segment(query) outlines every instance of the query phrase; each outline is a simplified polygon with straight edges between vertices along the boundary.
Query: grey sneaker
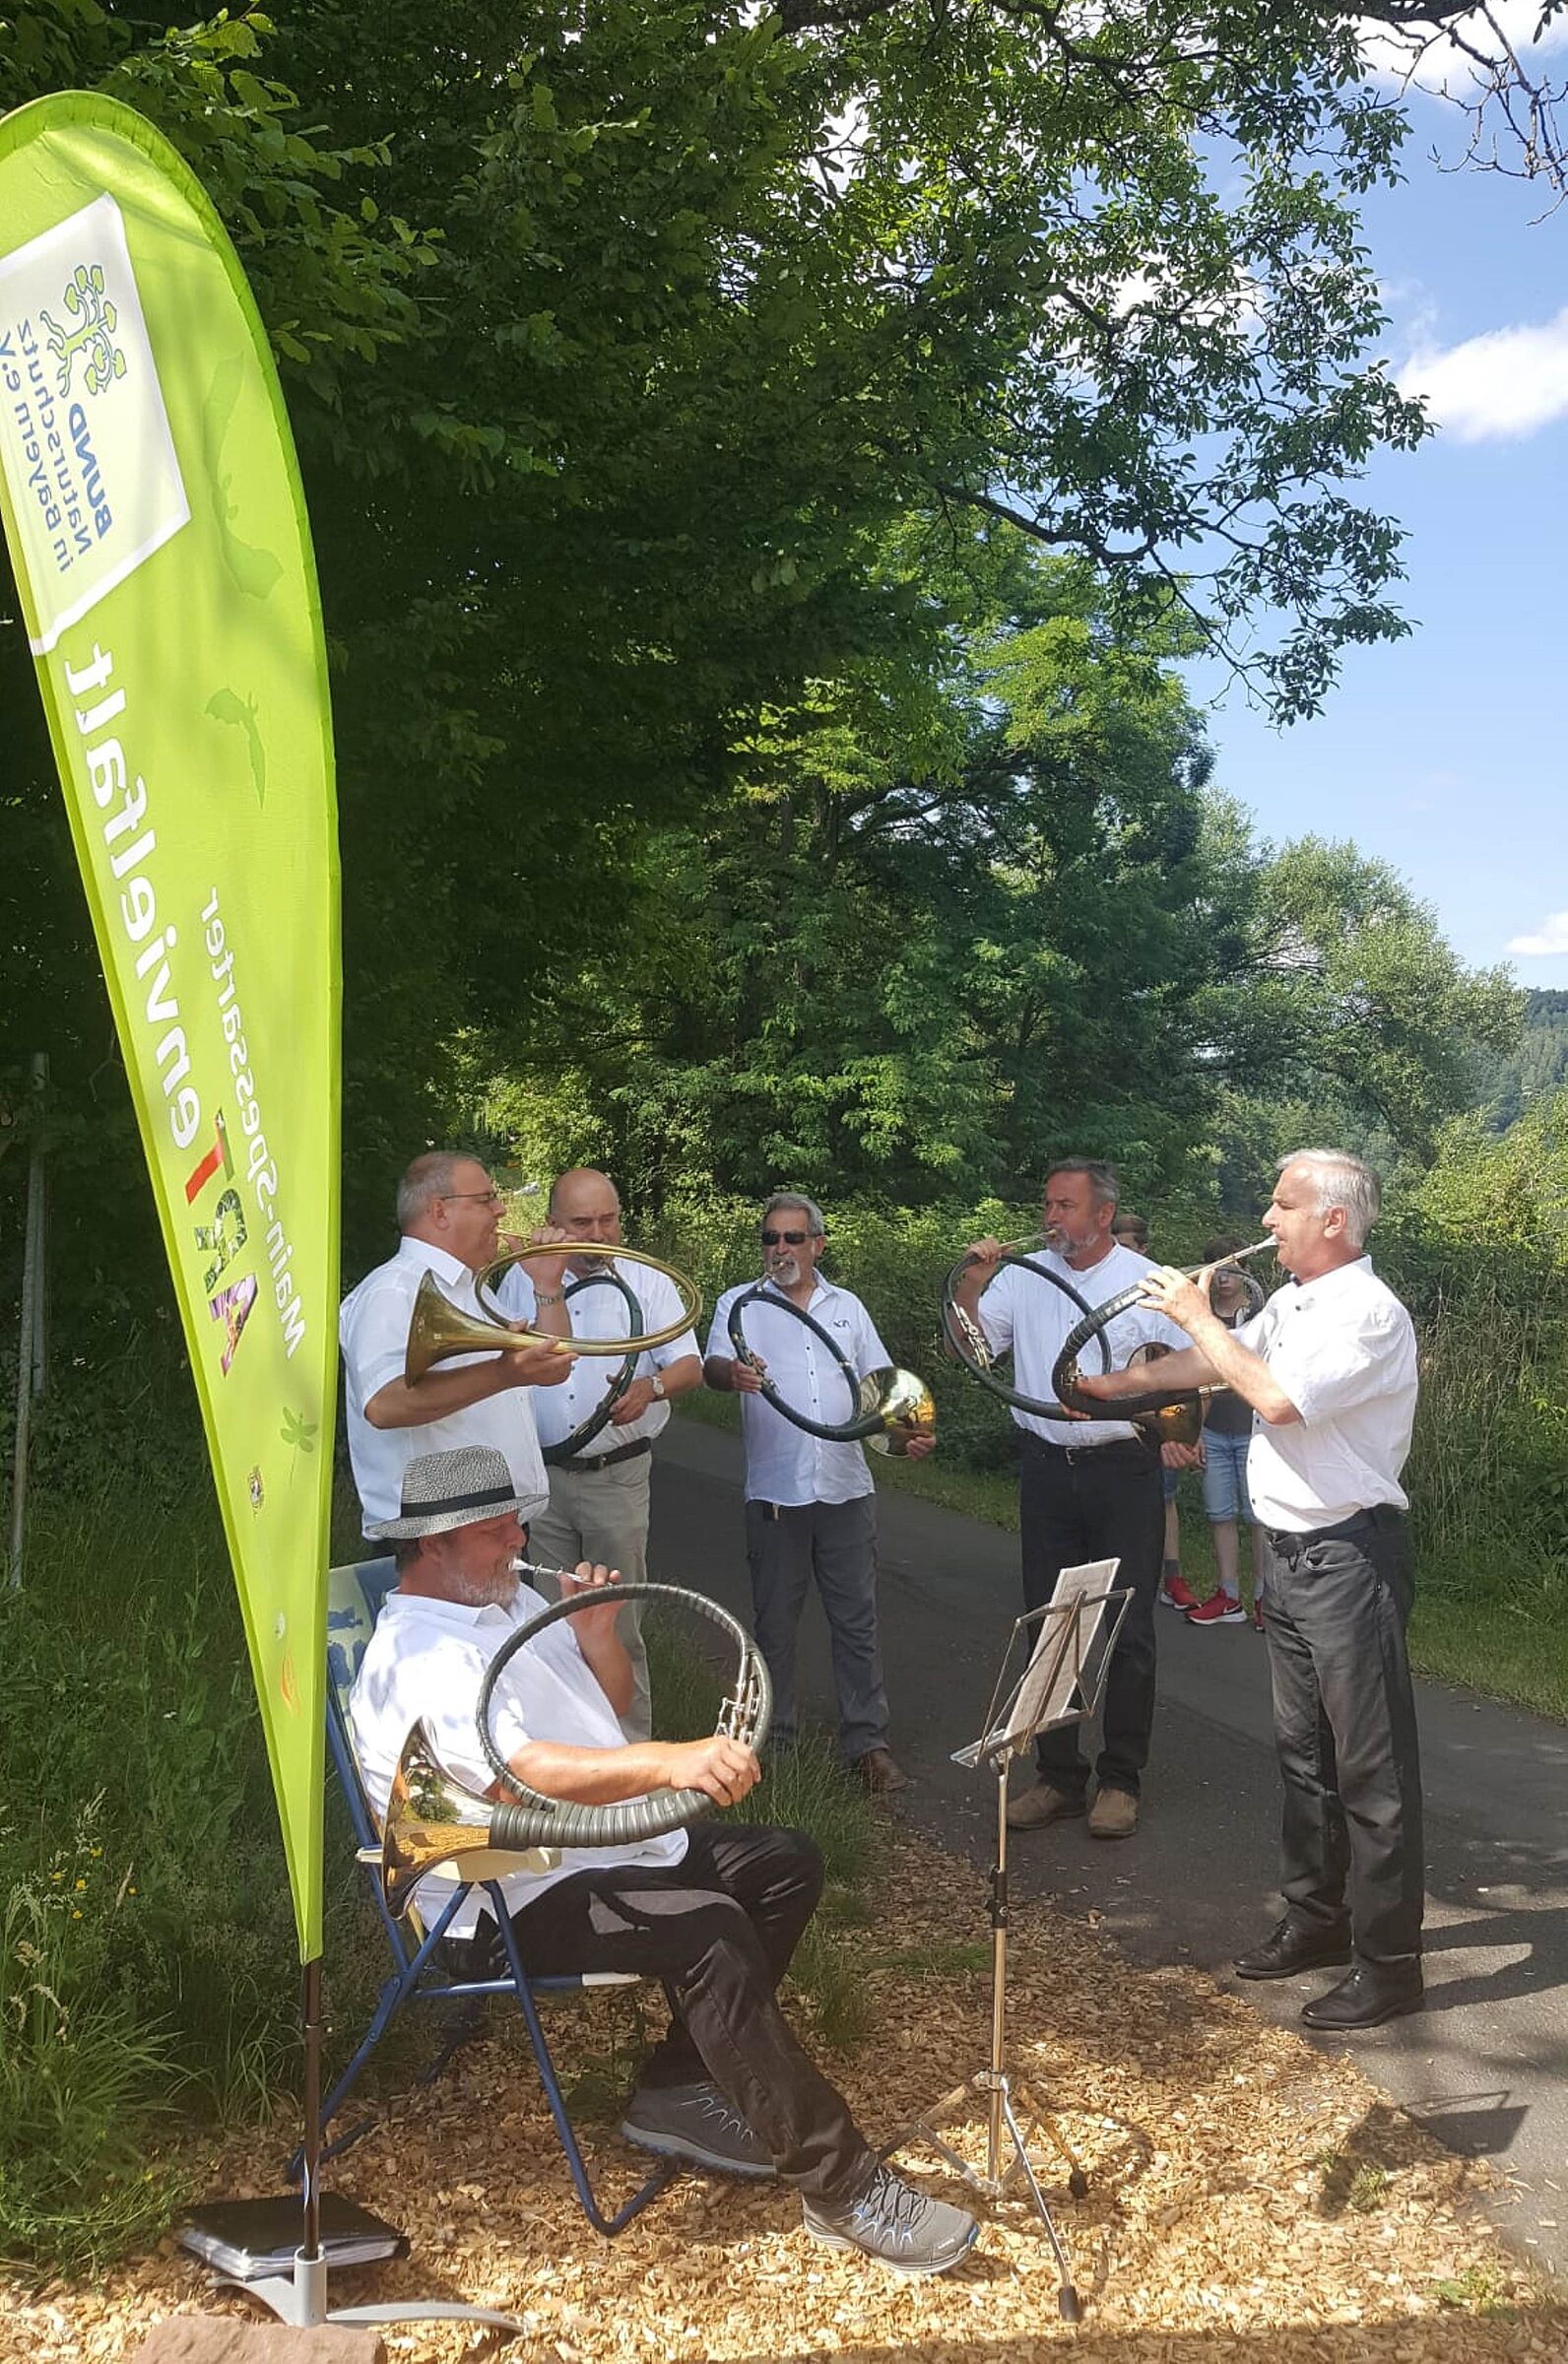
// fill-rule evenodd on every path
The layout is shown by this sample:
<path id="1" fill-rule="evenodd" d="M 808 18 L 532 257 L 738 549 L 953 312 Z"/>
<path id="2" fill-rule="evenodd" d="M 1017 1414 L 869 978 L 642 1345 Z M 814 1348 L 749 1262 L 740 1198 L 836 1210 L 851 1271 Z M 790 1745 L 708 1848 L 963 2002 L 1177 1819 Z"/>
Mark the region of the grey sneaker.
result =
<path id="1" fill-rule="evenodd" d="M 757 2180 L 772 2179 L 776 2172 L 772 2157 L 714 2083 L 707 2081 L 690 2086 L 640 2088 L 632 2098 L 620 2131 L 625 2139 L 649 2151 L 685 2160 L 705 2170 Z"/>
<path id="2" fill-rule="evenodd" d="M 803 2223 L 810 2237 L 837 2249 L 857 2249 L 906 2276 L 926 2276 L 946 2272 L 962 2259 L 977 2238 L 977 2221 L 964 2210 L 929 2197 L 904 2182 L 881 2164 L 856 2201 L 835 2209 L 807 2200 L 803 2204 Z"/>

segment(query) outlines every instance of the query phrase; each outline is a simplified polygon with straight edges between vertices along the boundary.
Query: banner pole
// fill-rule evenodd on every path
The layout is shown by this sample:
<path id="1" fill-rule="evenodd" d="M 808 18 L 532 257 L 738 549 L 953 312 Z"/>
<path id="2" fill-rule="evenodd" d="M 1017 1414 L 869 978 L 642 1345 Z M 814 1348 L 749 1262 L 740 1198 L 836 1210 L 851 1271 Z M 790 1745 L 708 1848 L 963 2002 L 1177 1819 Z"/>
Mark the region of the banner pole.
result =
<path id="1" fill-rule="evenodd" d="M 14 1589 L 22 1585 L 25 1548 L 32 1401 L 41 1387 L 42 1279 L 43 1232 L 42 1217 L 43 1161 L 41 1116 L 48 1066 L 46 1055 L 39 1053 L 33 1060 L 33 1128 L 25 1218 L 23 1280 L 20 1305 L 8 1581 Z"/>
<path id="2" fill-rule="evenodd" d="M 304 2049 L 302 2171 L 303 2177 L 303 2228 L 302 2255 L 308 2262 L 318 2258 L 320 2246 L 320 2206 L 319 2172 L 321 2141 L 321 1986 L 322 1958 L 318 1953 L 304 1964 L 301 1983 Z"/>

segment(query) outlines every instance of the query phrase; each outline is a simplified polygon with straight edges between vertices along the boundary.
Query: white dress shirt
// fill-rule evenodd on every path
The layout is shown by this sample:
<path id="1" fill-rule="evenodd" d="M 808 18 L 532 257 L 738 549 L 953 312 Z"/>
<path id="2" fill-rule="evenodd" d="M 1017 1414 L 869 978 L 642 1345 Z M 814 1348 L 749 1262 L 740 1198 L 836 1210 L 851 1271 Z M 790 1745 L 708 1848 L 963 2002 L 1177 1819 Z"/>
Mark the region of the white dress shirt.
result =
<path id="1" fill-rule="evenodd" d="M 402 1473 L 412 1459 L 462 1446 L 492 1445 L 504 1454 L 527 1516 L 548 1502 L 548 1478 L 536 1432 L 531 1388 L 512 1388 L 442 1418 L 414 1426 L 379 1429 L 367 1422 L 363 1408 L 382 1388 L 403 1375 L 415 1296 L 425 1272 L 433 1273 L 449 1296 L 472 1315 L 482 1315 L 470 1268 L 431 1243 L 405 1236 L 393 1258 L 369 1274 L 342 1303 L 340 1321 L 350 1452 L 365 1527 L 400 1516 Z M 452 1369 L 490 1358 L 483 1354 L 465 1354 L 444 1360 L 437 1368 Z"/>
<path id="2" fill-rule="evenodd" d="M 1377 1505 L 1408 1506 L 1399 1479 L 1409 1450 L 1417 1394 L 1417 1359 L 1413 1326 L 1405 1309 L 1363 1257 L 1315 1280 L 1278 1288 L 1256 1318 L 1236 1328 L 1237 1341 L 1261 1355 L 1301 1417 L 1291 1424 L 1257 1423 L 1249 1449 L 1246 1481 L 1255 1512 L 1263 1526 L 1296 1534 L 1332 1525 Z"/>
<path id="3" fill-rule="evenodd" d="M 490 1660 L 510 1634 L 547 1609 L 541 1595 L 520 1584 L 511 1606 L 479 1609 L 394 1590 L 386 1599 L 351 1693 L 349 1719 L 365 1787 L 378 1819 L 384 1816 L 398 1760 L 415 1723 L 426 1724 L 439 1763 L 464 1788 L 483 1795 L 495 1778 L 479 1745 L 476 1713 L 479 1691 Z M 490 1703 L 490 1735 L 509 1762 L 528 1740 L 611 1749 L 624 1745 L 620 1724 L 564 1618 L 518 1652 L 502 1671 Z M 499 1884 L 513 1913 L 573 1872 L 628 1865 L 668 1866 L 683 1860 L 687 1843 L 685 1829 L 629 1846 L 563 1850 L 557 1869 L 506 1873 Z M 452 1896 L 454 1883 L 428 1874 L 418 1883 L 418 1910 L 431 1923 Z M 472 1936 L 484 1903 L 473 1894 L 460 1906 L 446 1934 L 453 1938 Z"/>
<path id="4" fill-rule="evenodd" d="M 622 1365 L 615 1357 L 582 1357 L 563 1386 L 538 1390 L 533 1409 L 541 1444 L 556 1445 L 592 1414 Z M 566 1302 L 572 1335 L 580 1339 L 614 1339 L 627 1336 L 628 1309 L 619 1289 L 606 1282 L 579 1288 Z M 670 1278 L 644 1265 L 616 1262 L 615 1270 L 632 1290 L 642 1309 L 644 1330 L 654 1332 L 680 1317 L 683 1300 Z M 671 1417 L 670 1404 L 655 1398 L 636 1419 L 622 1423 L 609 1422 L 584 1450 L 584 1464 L 642 1439 L 656 1438 Z M 494 1293 L 511 1319 L 533 1320 L 536 1291 L 525 1267 L 517 1265 L 504 1274 Z M 699 1353 L 695 1333 L 687 1329 L 664 1346 L 638 1355 L 635 1377 L 649 1377 L 684 1357 Z M 563 1275 L 563 1288 L 570 1288 L 577 1276 Z"/>
<path id="5" fill-rule="evenodd" d="M 874 1492 L 874 1483 L 860 1443 L 822 1440 L 793 1425 L 758 1394 L 740 1395 L 746 1455 L 746 1498 L 796 1508 L 815 1501 L 836 1505 Z M 767 1377 L 783 1400 L 817 1420 L 842 1424 L 859 1409 L 838 1364 L 825 1346 L 792 1314 L 766 1302 L 781 1293 L 768 1280 L 762 1297 L 748 1306 L 743 1318 L 747 1345 L 767 1364 Z M 838 1341 L 857 1376 L 887 1366 L 892 1360 L 858 1296 L 818 1277 L 806 1311 Z M 736 1351 L 728 1330 L 729 1307 L 751 1282 L 727 1290 L 716 1305 L 707 1344 L 707 1355 L 733 1360 Z"/>
<path id="6" fill-rule="evenodd" d="M 1015 1388 L 1039 1401 L 1056 1401 L 1051 1375 L 1066 1339 L 1083 1317 L 1070 1298 L 1050 1283 L 1014 1265 L 1003 1266 L 979 1301 L 980 1323 L 996 1354 L 1012 1346 Z M 1131 1286 L 1153 1268 L 1151 1260 L 1117 1242 L 1099 1262 L 1084 1272 L 1074 1269 L 1053 1251 L 1038 1252 L 1033 1260 L 1060 1274 L 1085 1302 L 1095 1307 Z M 1184 1332 L 1152 1307 L 1140 1303 L 1114 1318 L 1104 1335 L 1114 1368 L 1125 1364 L 1138 1346 L 1156 1342 L 1179 1351 L 1192 1344 Z M 1081 1450 L 1135 1438 L 1137 1432 L 1127 1421 L 1114 1419 L 1051 1420 L 1013 1408 L 1013 1422 L 1052 1444 Z M 1087 1376 L 1104 1368 L 1097 1344 L 1089 1343 L 1079 1356 L 1079 1368 Z M 1157 1374 L 1150 1372 L 1150 1389 L 1157 1387 Z"/>

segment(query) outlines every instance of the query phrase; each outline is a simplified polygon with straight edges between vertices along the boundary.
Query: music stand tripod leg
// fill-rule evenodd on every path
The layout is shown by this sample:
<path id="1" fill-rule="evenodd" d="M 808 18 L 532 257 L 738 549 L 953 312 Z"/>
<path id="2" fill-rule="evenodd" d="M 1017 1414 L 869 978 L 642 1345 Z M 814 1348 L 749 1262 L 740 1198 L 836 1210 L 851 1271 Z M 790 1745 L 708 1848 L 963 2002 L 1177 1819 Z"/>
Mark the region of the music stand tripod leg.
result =
<path id="1" fill-rule="evenodd" d="M 1068 2188 L 1074 2199 L 1083 2198 L 1089 2189 L 1087 2175 L 1052 2114 L 1041 2107 L 1028 2087 L 1013 2082 L 1009 2089 L 1014 2104 L 1026 2114 L 1029 2124 L 1044 2134 L 1069 2169 Z"/>
<path id="2" fill-rule="evenodd" d="M 1054 2253 L 1060 2275 L 1058 2303 L 1063 2320 L 1074 2323 L 1080 2320 L 1080 2304 L 1072 2279 L 1071 2267 L 1048 2204 L 1035 2175 L 1022 2134 L 1013 2111 L 1011 2096 L 1004 2085 L 1000 2098 L 1008 2129 L 1014 2148 L 1015 2160 L 1026 2180 L 1035 2209 L 1043 2225 Z"/>

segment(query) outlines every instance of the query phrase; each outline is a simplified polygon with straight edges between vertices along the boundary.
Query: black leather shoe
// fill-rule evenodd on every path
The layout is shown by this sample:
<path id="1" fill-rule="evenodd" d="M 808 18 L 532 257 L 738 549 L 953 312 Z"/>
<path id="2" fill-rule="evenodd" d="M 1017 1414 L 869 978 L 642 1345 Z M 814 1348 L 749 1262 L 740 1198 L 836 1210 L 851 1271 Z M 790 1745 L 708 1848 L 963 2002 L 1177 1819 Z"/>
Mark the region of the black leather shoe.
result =
<path id="1" fill-rule="evenodd" d="M 1285 1916 L 1266 1941 L 1234 1961 L 1235 1974 L 1246 1980 L 1267 1980 L 1286 1978 L 1318 1968 L 1349 1963 L 1353 1956 L 1348 1929 L 1318 1928 Z"/>
<path id="2" fill-rule="evenodd" d="M 1419 1965 L 1397 1968 L 1364 1963 L 1356 1965 L 1349 1976 L 1301 2010 L 1303 2023 L 1319 2030 L 1343 2031 L 1375 2027 L 1397 2016 L 1420 2010 L 1424 2004 L 1423 1979 Z"/>

